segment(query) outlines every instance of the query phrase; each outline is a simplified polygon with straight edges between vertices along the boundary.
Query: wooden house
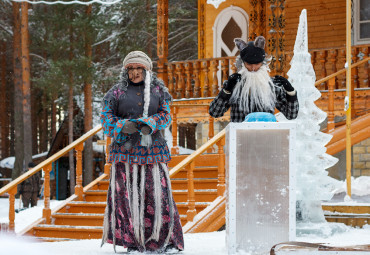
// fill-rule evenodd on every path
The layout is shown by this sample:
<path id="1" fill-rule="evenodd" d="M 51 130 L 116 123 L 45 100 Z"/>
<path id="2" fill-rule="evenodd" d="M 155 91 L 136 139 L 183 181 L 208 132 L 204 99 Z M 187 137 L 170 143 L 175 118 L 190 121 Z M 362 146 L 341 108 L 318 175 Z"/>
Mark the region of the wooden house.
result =
<path id="1" fill-rule="evenodd" d="M 258 34 L 267 38 L 267 52 L 274 57 L 270 67 L 271 73 L 286 75 L 291 57 L 301 9 L 307 9 L 309 49 L 312 57 L 311 61 L 316 72 L 316 85 L 323 95 L 315 104 L 328 113 L 327 122 L 322 131 L 332 134 L 333 138 L 327 146 L 327 153 L 332 155 L 342 152 L 346 147 L 346 126 L 343 121 L 345 115 L 344 104 L 346 78 L 344 68 L 346 60 L 346 0 L 198 0 L 198 59 L 183 61 L 168 62 L 168 0 L 157 0 L 158 30 L 157 52 L 159 59 L 157 63 L 158 76 L 164 80 L 175 100 L 171 107 L 173 144 L 172 151 L 172 160 L 169 165 L 174 199 L 177 204 L 185 233 L 217 231 L 225 225 L 225 133 L 221 127 L 230 120 L 227 114 L 223 118 L 214 119 L 208 115 L 209 103 L 221 88 L 221 84 L 236 69 L 234 64 L 237 51 L 232 43 L 235 36 L 252 41 Z M 110 164 L 105 165 L 103 174 L 87 186 L 82 187 L 82 159 L 83 143 L 103 128 L 96 127 L 32 170 L 31 175 L 44 168 L 45 174 L 45 183 L 49 184 L 52 164 L 70 150 L 76 149 L 76 180 L 75 193 L 62 204 L 52 211 L 49 204 L 50 194 L 49 185 L 45 185 L 45 206 L 42 217 L 19 234 L 28 234 L 36 236 L 43 240 L 56 241 L 61 240 L 101 238 L 105 204 L 110 172 Z M 352 47 L 351 106 L 352 128 L 351 139 L 353 147 L 353 176 L 370 175 L 369 155 L 370 147 L 369 53 L 370 39 L 370 1 L 353 0 L 352 27 Z M 337 212 L 326 216 L 328 221 L 335 221 L 361 227 L 369 222 L 369 206 L 351 206 L 344 209 L 333 206 L 324 210 Z M 202 137 L 192 136 L 192 141 L 206 138 L 192 155 L 179 155 L 178 141 L 194 131 L 196 125 L 206 127 L 206 132 L 200 132 Z M 9 229 L 14 231 L 14 199 L 16 185 L 29 176 L 23 175 L 10 185 L 0 189 L 0 195 L 9 192 Z M 356 214 L 355 219 L 345 213 Z M 178 126 L 185 128 L 179 133 Z"/>
<path id="2" fill-rule="evenodd" d="M 311 61 L 314 67 L 317 81 L 344 69 L 346 61 L 346 0 L 311 1 L 305 0 L 213 0 L 198 0 L 198 59 L 185 61 L 166 62 L 166 15 L 160 16 L 162 12 L 158 12 L 158 54 L 160 58 L 158 65 L 158 71 L 160 75 L 167 83 L 169 90 L 176 100 L 173 108 L 180 131 L 177 135 L 181 146 L 192 145 L 197 140 L 199 146 L 225 126 L 229 119 L 228 115 L 211 121 L 207 110 L 207 106 L 220 89 L 223 81 L 227 79 L 228 75 L 236 71 L 234 63 L 238 51 L 232 39 L 239 37 L 249 41 L 262 34 L 266 39 L 266 52 L 273 57 L 270 65 L 271 75 L 279 74 L 285 76 L 290 67 L 300 14 L 303 9 L 307 9 L 308 27 L 308 45 L 311 56 Z M 344 71 L 334 77 L 332 88 L 327 80 L 316 84 L 323 96 L 315 102 L 321 109 L 328 112 L 329 130 L 343 125 L 345 121 L 344 100 L 346 93 L 346 76 Z M 351 49 L 352 65 L 369 56 L 370 36 L 370 1 L 352 0 L 352 45 Z M 370 108 L 369 91 L 369 63 L 365 62 L 352 69 L 351 82 L 352 119 L 368 113 Z M 363 159 L 362 163 L 354 164 L 356 175 L 370 174 L 370 168 Z M 198 123 L 205 123 L 208 130 L 208 124 L 217 130 L 210 131 L 208 137 L 201 137 L 205 132 L 199 129 Z M 368 150 L 368 141 L 356 146 L 362 147 L 358 151 Z M 330 90 L 333 94 L 333 107 L 329 106 Z M 166 11 L 166 1 L 158 1 Z M 192 134 L 189 130 L 196 130 L 196 139 Z M 177 151 L 174 146 L 173 152 Z"/>

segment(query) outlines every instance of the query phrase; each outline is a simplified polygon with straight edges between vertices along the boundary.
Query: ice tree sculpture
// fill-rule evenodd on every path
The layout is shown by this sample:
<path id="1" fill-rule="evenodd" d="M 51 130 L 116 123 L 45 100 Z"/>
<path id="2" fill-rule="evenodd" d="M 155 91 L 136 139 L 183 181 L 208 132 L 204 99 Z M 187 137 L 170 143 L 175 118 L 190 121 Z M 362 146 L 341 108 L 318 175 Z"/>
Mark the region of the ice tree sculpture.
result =
<path id="1" fill-rule="evenodd" d="M 332 185 L 332 179 L 328 175 L 326 169 L 337 163 L 338 159 L 326 154 L 326 149 L 325 145 L 331 140 L 332 135 L 327 134 L 320 131 L 320 125 L 326 118 L 327 114 L 316 106 L 314 102 L 321 97 L 321 93 L 315 86 L 315 73 L 311 61 L 311 56 L 308 50 L 307 21 L 306 9 L 301 12 L 297 35 L 294 47 L 294 55 L 290 63 L 291 67 L 287 74 L 291 83 L 297 92 L 300 107 L 297 119 L 295 121 L 297 125 L 296 144 L 296 158 L 297 200 L 297 223 L 322 223 L 326 221 L 321 207 L 321 200 L 329 200 L 333 197 L 331 191 Z M 282 114 L 277 114 L 278 121 L 287 121 Z"/>

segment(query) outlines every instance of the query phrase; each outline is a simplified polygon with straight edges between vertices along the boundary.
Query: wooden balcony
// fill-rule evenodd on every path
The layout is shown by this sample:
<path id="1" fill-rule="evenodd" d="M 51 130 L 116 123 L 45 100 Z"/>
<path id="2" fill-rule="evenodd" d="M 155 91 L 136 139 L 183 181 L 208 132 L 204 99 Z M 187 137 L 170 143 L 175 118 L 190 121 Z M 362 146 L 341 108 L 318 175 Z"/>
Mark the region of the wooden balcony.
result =
<path id="1" fill-rule="evenodd" d="M 213 97 L 217 95 L 220 89 L 222 84 L 230 74 L 236 72 L 235 61 L 235 57 L 225 57 L 221 58 L 203 59 L 194 60 L 171 62 L 167 63 L 168 77 L 168 89 L 175 99 L 186 98 L 192 98 Z M 316 80 L 326 77 L 344 68 L 346 60 L 346 49 L 344 47 L 340 48 L 320 49 L 310 51 L 312 64 L 316 73 Z M 369 89 L 369 64 L 367 63 L 352 69 L 352 83 L 354 89 Z M 370 44 L 365 45 L 360 45 L 352 47 L 352 63 L 355 63 L 369 56 L 369 52 Z M 338 76 L 335 81 L 334 88 L 336 90 L 346 88 L 346 79 L 345 73 Z M 328 90 L 328 82 L 324 82 L 316 86 L 320 90 Z M 293 56 L 292 52 L 285 53 L 286 63 L 290 63 Z M 284 70 L 286 74 L 291 65 L 287 64 Z"/>

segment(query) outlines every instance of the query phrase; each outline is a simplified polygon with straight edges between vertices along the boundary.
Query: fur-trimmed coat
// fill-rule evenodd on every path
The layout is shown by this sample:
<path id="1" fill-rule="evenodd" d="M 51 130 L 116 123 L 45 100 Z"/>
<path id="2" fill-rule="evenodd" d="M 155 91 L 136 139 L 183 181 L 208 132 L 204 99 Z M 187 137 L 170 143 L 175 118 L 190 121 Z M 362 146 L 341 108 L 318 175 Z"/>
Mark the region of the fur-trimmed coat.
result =
<path id="1" fill-rule="evenodd" d="M 144 84 L 138 86 L 130 84 L 127 77 L 127 73 L 123 72 L 121 76 L 121 80 L 108 91 L 103 99 L 103 106 L 101 114 L 101 121 L 103 128 L 105 134 L 112 138 L 112 144 L 110 148 L 110 155 L 109 162 L 115 162 L 136 163 L 140 165 L 146 164 L 163 163 L 167 163 L 170 159 L 170 154 L 165 139 L 160 131 L 165 129 L 171 122 L 170 107 L 170 103 L 172 99 L 167 89 L 162 81 L 152 74 L 150 88 L 150 102 L 148 110 L 148 117 L 143 117 L 144 97 Z M 141 145 L 141 136 L 139 132 L 131 134 L 126 134 L 122 132 L 122 128 L 128 120 L 138 123 L 139 130 L 142 125 L 148 125 L 151 129 L 152 145 L 148 147 Z"/>

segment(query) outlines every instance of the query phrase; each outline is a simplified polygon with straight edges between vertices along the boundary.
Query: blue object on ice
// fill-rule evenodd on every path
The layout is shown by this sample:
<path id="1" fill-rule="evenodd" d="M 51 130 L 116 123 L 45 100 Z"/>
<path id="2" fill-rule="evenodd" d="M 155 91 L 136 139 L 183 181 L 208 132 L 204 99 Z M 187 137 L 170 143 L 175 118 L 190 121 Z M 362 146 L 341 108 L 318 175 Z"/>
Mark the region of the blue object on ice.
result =
<path id="1" fill-rule="evenodd" d="M 244 121 L 245 122 L 275 122 L 277 121 L 274 115 L 270 113 L 262 112 L 255 112 L 247 115 Z"/>

